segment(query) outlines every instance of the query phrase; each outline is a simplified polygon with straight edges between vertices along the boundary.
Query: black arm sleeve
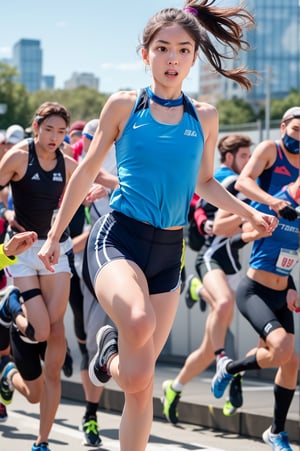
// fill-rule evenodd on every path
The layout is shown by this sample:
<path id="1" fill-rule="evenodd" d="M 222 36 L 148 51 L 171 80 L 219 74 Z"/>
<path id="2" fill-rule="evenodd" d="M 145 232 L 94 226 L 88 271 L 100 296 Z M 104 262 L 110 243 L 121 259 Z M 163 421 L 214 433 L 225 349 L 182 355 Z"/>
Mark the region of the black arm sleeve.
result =
<path id="1" fill-rule="evenodd" d="M 230 242 L 232 247 L 237 249 L 241 249 L 243 247 L 247 244 L 249 244 L 242 240 L 242 234 L 240 233 L 235 235 L 234 234 L 231 238 L 230 236 Z"/>

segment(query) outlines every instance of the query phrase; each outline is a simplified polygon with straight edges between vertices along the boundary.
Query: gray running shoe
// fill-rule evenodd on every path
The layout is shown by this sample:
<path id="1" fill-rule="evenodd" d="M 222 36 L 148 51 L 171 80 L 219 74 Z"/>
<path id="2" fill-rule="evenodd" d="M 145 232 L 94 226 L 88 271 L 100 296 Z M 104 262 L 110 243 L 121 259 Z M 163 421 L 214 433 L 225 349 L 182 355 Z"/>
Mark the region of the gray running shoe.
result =
<path id="1" fill-rule="evenodd" d="M 114 354 L 118 353 L 118 334 L 116 329 L 109 325 L 100 328 L 97 334 L 96 339 L 98 351 L 90 363 L 89 368 L 89 376 L 92 382 L 96 386 L 100 386 L 108 381 L 111 377 L 107 370 L 107 364 L 110 357 Z"/>

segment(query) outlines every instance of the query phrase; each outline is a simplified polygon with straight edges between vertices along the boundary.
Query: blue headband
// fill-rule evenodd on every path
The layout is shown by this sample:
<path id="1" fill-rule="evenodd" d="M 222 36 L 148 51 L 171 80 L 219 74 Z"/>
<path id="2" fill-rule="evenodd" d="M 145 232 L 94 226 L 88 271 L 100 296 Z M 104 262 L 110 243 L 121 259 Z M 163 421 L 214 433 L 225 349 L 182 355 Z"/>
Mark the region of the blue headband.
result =
<path id="1" fill-rule="evenodd" d="M 93 138 L 93 135 L 92 135 L 88 133 L 84 132 L 83 135 L 85 136 L 90 140 L 94 139 Z"/>

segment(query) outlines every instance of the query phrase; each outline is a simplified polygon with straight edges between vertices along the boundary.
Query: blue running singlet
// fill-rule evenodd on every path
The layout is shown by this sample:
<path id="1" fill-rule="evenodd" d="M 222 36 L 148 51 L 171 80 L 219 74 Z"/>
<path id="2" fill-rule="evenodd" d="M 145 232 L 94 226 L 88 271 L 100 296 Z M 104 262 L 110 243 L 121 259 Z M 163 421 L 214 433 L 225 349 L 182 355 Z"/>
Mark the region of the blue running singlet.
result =
<path id="1" fill-rule="evenodd" d="M 133 110 L 126 125 L 121 137 L 116 142 L 117 167 L 120 186 L 114 192 L 111 199 L 111 208 L 139 221 L 148 223 L 158 228 L 168 228 L 174 226 L 183 226 L 187 224 L 188 213 L 191 199 L 194 193 L 204 146 L 204 136 L 197 112 L 190 99 L 184 95 L 183 102 L 184 111 L 183 116 L 179 123 L 169 124 L 159 122 L 152 116 L 149 105 L 149 98 L 144 88 L 139 93 Z"/>

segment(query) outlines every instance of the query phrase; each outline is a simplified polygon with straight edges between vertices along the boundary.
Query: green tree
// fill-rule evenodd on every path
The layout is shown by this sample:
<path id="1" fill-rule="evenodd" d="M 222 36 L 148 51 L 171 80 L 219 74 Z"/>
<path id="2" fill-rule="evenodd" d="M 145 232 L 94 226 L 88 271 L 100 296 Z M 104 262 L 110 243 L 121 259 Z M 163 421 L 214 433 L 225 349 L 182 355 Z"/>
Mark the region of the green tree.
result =
<path id="1" fill-rule="evenodd" d="M 272 100 L 271 104 L 270 113 L 271 119 L 281 119 L 285 111 L 290 108 L 294 106 L 300 106 L 300 91 L 295 89 L 294 89 L 290 91 L 290 93 L 285 98 L 281 99 L 276 99 Z"/>
<path id="2" fill-rule="evenodd" d="M 36 109 L 43 103 L 46 101 L 55 101 L 65 106 L 69 111 L 71 115 L 71 122 L 78 120 L 83 120 L 87 121 L 98 117 L 106 101 L 108 96 L 93 89 L 85 87 L 81 87 L 71 90 L 37 91 L 30 96 L 30 108 L 33 114 Z"/>
<path id="3" fill-rule="evenodd" d="M 219 113 L 219 120 L 221 126 L 228 125 L 233 125 L 253 122 L 256 120 L 256 116 L 250 104 L 239 98 L 235 98 L 231 100 L 223 100 L 219 101 L 217 105 L 217 109 Z"/>
<path id="4" fill-rule="evenodd" d="M 280 99 L 276 98 L 271 100 L 270 109 L 270 119 L 275 122 L 280 121 L 285 111 L 290 108 L 294 106 L 300 106 L 300 91 L 296 89 L 292 89 L 289 94 L 285 97 Z M 264 121 L 265 115 L 265 106 L 263 105 L 258 113 L 258 118 Z"/>
<path id="5" fill-rule="evenodd" d="M 14 80 L 17 75 L 16 69 L 0 61 L 0 103 L 6 104 L 6 113 L 0 116 L 0 129 L 4 129 L 13 124 L 18 124 L 24 127 L 27 126 L 29 103 L 29 97 L 28 93 L 23 85 L 14 81 Z"/>

